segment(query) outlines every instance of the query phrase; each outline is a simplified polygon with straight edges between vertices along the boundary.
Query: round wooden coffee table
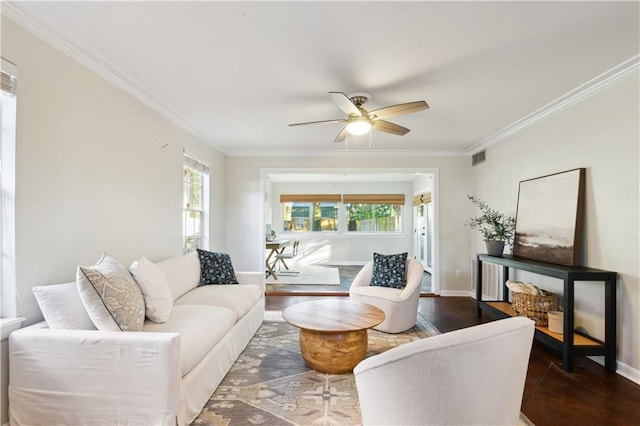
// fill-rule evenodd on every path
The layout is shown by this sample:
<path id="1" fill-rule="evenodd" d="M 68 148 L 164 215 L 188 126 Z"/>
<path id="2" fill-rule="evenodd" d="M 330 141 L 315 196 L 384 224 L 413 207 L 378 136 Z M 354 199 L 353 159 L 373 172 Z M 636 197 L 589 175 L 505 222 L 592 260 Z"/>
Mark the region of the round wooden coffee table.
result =
<path id="1" fill-rule="evenodd" d="M 381 323 L 385 318 L 384 311 L 374 306 L 344 299 L 335 298 L 304 302 L 293 305 L 284 310 L 283 317 L 287 322 L 296 327 L 300 328 L 300 348 L 303 357 L 312 368 L 321 372 L 333 374 L 340 374 L 350 372 L 366 356 L 368 340 L 367 329 Z"/>

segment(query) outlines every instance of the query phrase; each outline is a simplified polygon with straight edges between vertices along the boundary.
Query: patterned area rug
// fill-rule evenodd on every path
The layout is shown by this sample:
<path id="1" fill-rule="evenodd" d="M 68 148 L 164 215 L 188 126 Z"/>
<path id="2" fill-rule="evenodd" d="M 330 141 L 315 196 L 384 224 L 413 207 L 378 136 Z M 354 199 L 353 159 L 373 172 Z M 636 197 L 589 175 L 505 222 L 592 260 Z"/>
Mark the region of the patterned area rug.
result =
<path id="1" fill-rule="evenodd" d="M 332 375 L 316 372 L 308 367 L 300 354 L 298 336 L 298 329 L 282 321 L 281 312 L 266 312 L 265 321 L 194 422 L 193 425 L 270 425 L 360 425 L 361 419 L 358 398 L 353 374 Z M 439 334 L 436 328 L 419 316 L 417 325 L 407 332 L 395 335 L 369 330 L 368 356 L 381 353 L 395 346 L 415 340 Z"/>

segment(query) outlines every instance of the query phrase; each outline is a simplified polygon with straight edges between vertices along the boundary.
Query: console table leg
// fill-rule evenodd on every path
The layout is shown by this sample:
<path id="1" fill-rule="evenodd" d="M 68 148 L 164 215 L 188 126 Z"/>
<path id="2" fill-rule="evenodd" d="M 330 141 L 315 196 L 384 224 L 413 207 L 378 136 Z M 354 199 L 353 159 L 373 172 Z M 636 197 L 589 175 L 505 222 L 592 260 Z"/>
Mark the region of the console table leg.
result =
<path id="1" fill-rule="evenodd" d="M 476 297 L 477 317 L 481 317 L 482 313 L 482 310 L 480 306 L 480 303 L 482 299 L 482 262 L 478 257 L 477 259 L 476 282 Z"/>
<path id="2" fill-rule="evenodd" d="M 617 274 L 611 274 L 610 278 L 605 283 L 605 344 L 606 348 L 605 363 L 605 368 L 611 372 L 616 372 L 616 359 L 617 337 L 616 333 L 617 307 L 616 293 L 617 289 Z"/>
<path id="3" fill-rule="evenodd" d="M 564 323 L 563 332 L 564 337 L 563 339 L 562 352 L 564 369 L 568 372 L 573 372 L 574 332 L 574 280 L 570 278 L 564 279 L 564 298 L 563 302 L 564 315 L 563 319 Z"/>

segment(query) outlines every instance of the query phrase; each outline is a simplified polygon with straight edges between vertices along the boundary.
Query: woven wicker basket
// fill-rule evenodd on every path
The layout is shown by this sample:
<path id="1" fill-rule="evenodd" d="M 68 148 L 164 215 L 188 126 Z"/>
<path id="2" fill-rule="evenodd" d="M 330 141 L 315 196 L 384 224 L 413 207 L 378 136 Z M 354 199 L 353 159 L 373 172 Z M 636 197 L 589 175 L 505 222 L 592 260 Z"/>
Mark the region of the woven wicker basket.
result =
<path id="1" fill-rule="evenodd" d="M 512 307 L 518 316 L 524 316 L 533 320 L 537 326 L 547 326 L 548 322 L 548 311 L 557 310 L 557 299 L 555 294 L 546 292 L 541 295 L 536 296 L 524 293 L 512 292 Z"/>

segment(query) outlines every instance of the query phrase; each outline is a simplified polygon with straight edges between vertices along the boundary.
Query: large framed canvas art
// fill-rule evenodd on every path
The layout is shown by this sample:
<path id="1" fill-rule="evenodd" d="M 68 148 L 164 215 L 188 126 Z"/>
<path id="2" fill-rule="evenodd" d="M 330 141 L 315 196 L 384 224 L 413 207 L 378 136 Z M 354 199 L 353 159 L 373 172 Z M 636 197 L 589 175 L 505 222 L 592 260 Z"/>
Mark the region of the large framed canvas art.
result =
<path id="1" fill-rule="evenodd" d="M 571 266 L 577 266 L 578 250 L 581 238 L 582 217 L 586 168 L 579 168 L 528 180 L 521 181 L 519 186 L 513 254 L 519 257 Z"/>

